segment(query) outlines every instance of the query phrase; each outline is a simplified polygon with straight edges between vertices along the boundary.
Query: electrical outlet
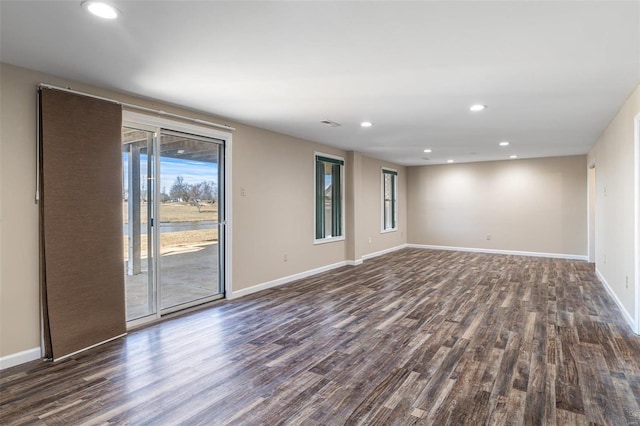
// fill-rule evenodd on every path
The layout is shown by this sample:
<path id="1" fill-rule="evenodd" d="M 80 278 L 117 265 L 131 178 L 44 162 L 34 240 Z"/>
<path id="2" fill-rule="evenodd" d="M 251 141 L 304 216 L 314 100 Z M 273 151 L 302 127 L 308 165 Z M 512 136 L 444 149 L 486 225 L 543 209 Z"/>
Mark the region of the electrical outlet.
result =
<path id="1" fill-rule="evenodd" d="M 288 253 L 284 253 L 283 256 L 283 261 L 286 262 L 288 261 Z"/>
<path id="2" fill-rule="evenodd" d="M 240 190 L 240 195 L 244 197 L 245 195 L 246 197 L 246 189 L 243 187 L 241 187 Z"/>
<path id="3" fill-rule="evenodd" d="M 491 240 L 492 236 L 491 238 L 491 234 L 487 234 L 486 239 L 487 240 Z"/>
<path id="4" fill-rule="evenodd" d="M 368 241 L 369 244 L 372 243 L 372 237 L 370 237 L 369 236 Z"/>
<path id="5" fill-rule="evenodd" d="M 629 277 L 628 274 L 625 278 L 625 283 L 627 290 L 629 286 Z"/>

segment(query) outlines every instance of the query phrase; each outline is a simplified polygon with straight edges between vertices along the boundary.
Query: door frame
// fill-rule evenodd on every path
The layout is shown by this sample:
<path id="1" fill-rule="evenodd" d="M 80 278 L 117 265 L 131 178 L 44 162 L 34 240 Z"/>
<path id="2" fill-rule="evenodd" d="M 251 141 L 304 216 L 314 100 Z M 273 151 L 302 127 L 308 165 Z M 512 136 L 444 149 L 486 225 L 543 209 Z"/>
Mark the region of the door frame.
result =
<path id="1" fill-rule="evenodd" d="M 123 127 L 128 127 L 155 132 L 154 143 L 154 158 L 156 174 L 159 169 L 160 156 L 156 149 L 159 144 L 155 141 L 160 137 L 161 129 L 171 130 L 219 140 L 223 142 L 224 164 L 224 172 L 223 176 L 224 192 L 223 209 L 219 229 L 219 241 L 222 240 L 221 248 L 224 254 L 222 281 L 223 297 L 230 293 L 232 278 L 232 237 L 232 184 L 231 180 L 232 148 L 232 133 L 215 127 L 209 127 L 195 120 L 191 123 L 123 109 Z M 174 309 L 169 308 L 164 310 L 160 309 L 160 303 L 157 303 L 158 308 L 155 313 L 144 317 L 126 322 L 128 328 L 130 328 L 149 323 L 178 310 L 188 309 L 192 306 L 184 306 Z M 159 241 L 156 237 L 155 242 L 154 274 L 158 272 Z M 161 297 L 161 291 L 158 277 L 154 275 L 156 299 Z M 159 200 L 161 190 L 160 185 L 155 185 L 154 192 L 154 199 Z M 158 202 L 154 209 L 154 216 L 158 217 L 159 209 Z"/>

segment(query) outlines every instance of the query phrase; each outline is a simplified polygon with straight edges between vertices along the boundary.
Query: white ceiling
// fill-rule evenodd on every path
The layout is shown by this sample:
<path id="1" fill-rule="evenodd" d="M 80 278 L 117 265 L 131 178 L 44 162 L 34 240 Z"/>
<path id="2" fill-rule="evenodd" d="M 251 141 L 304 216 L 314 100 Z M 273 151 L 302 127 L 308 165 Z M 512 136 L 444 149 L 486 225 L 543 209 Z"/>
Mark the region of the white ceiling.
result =
<path id="1" fill-rule="evenodd" d="M 640 81 L 640 1 L 457 1 L 257 2 L 235 1 L 111 1 L 123 14 L 117 21 L 104 21 L 87 14 L 77 1 L 1 1 L 0 6 L 0 57 L 1 61 L 78 81 L 159 100 L 241 122 L 406 165 L 437 164 L 452 158 L 457 162 L 505 159 L 512 153 L 521 158 L 585 154 Z M 467 108 L 476 102 L 490 106 L 481 113 L 472 113 Z M 319 124 L 324 118 L 343 124 L 335 129 Z M 367 119 L 375 124 L 366 130 L 358 124 Z M 502 139 L 512 142 L 506 149 L 497 145 Z M 433 149 L 432 154 L 423 154 L 425 148 Z"/>

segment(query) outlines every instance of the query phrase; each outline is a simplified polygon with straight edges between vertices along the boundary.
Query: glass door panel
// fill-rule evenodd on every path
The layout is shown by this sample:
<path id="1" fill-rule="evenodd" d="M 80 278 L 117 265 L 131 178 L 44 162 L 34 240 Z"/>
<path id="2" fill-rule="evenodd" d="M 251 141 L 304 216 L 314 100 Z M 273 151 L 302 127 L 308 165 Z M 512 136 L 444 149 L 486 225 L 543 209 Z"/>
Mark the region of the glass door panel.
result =
<path id="1" fill-rule="evenodd" d="M 222 294 L 219 263 L 220 255 L 220 246 L 218 236 L 221 209 L 220 204 L 221 171 L 220 163 L 221 145 L 212 140 L 163 130 L 160 137 L 159 150 L 160 191 L 158 207 L 159 257 L 160 308 L 164 311 L 187 305 L 201 303 Z"/>
<path id="2" fill-rule="evenodd" d="M 128 321 L 155 314 L 156 310 L 153 270 L 153 250 L 154 244 L 150 218 L 152 217 L 154 187 L 152 178 L 154 163 L 152 155 L 154 132 L 127 128 L 122 129 L 123 190 L 123 227 L 124 245 L 123 250 L 125 270 L 126 310 Z"/>

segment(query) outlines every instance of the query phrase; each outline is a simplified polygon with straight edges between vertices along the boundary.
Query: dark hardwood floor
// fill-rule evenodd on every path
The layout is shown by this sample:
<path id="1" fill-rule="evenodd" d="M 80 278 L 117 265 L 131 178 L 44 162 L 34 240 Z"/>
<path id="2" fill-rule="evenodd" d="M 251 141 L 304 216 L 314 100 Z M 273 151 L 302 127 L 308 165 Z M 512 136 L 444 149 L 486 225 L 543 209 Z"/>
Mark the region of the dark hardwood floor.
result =
<path id="1" fill-rule="evenodd" d="M 284 424 L 323 425 L 360 424 L 399 425 L 558 424 L 640 424 L 640 338 L 632 334 L 588 263 L 554 259 L 411 249 L 406 249 L 370 260 L 358 267 L 345 267 L 131 332 L 128 336 L 58 363 L 33 362 L 1 372 L 0 424 L 147 424 L 152 425 L 205 424 L 271 425 Z"/>

